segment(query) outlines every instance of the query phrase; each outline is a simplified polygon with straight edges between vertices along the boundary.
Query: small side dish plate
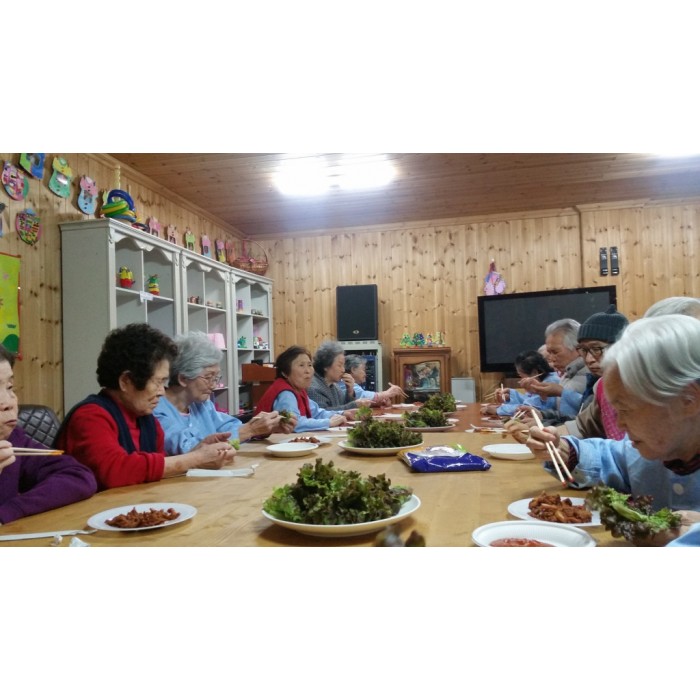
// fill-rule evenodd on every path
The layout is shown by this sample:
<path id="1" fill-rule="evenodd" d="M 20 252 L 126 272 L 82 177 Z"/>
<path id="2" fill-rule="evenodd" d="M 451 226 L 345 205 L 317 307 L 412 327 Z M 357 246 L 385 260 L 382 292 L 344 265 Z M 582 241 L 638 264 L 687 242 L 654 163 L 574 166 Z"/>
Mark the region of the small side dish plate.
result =
<path id="1" fill-rule="evenodd" d="M 299 457 L 307 455 L 318 448 L 318 444 L 284 442 L 267 446 L 266 450 L 276 457 Z"/>
<path id="2" fill-rule="evenodd" d="M 561 547 L 596 547 L 596 541 L 586 532 L 580 528 L 569 525 L 557 524 L 533 520 L 519 520 L 497 522 L 484 525 L 474 530 L 472 534 L 472 539 L 476 545 L 483 547 L 489 547 L 493 541 L 505 538 L 518 538 L 533 539 L 549 545 Z"/>
<path id="3" fill-rule="evenodd" d="M 534 499 L 530 498 L 526 498 L 514 502 L 509 505 L 507 510 L 509 514 L 519 519 L 540 522 L 547 522 L 534 517 L 529 514 L 529 503 Z M 591 522 L 583 523 L 566 523 L 577 527 L 593 527 L 601 524 L 599 511 L 591 511 Z M 567 497 L 574 506 L 585 505 L 585 498 Z"/>
<path id="4" fill-rule="evenodd" d="M 362 455 L 382 456 L 395 455 L 400 451 L 408 448 L 413 449 L 423 446 L 423 441 L 415 445 L 395 447 L 369 448 L 356 447 L 349 445 L 347 441 L 343 440 L 338 443 L 339 446 L 346 451 Z"/>
<path id="5" fill-rule="evenodd" d="M 482 448 L 484 452 L 495 458 L 510 460 L 524 460 L 533 459 L 534 455 L 526 445 L 507 443 L 505 444 L 495 444 L 487 445 Z"/>
<path id="6" fill-rule="evenodd" d="M 155 529 L 167 527 L 180 523 L 190 519 L 197 513 L 197 509 L 191 505 L 176 503 L 143 503 L 117 507 L 101 512 L 90 517 L 87 522 L 87 526 L 99 530 L 124 533 Z M 114 518 L 119 515 L 125 515 L 135 508 L 138 513 L 151 511 L 151 509 L 158 510 L 167 510 L 171 508 L 180 514 L 178 517 L 160 524 L 136 528 L 123 528 L 107 525 L 106 521 Z"/>

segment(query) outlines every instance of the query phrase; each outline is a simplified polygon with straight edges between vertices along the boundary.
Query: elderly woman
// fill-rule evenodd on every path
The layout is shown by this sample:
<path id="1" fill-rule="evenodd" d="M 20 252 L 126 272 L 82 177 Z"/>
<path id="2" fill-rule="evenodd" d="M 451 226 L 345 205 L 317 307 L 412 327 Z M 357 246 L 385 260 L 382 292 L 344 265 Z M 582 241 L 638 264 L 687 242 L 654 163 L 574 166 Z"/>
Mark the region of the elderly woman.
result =
<path id="1" fill-rule="evenodd" d="M 308 390 L 309 398 L 316 402 L 320 407 L 330 410 L 348 410 L 370 405 L 372 400 L 365 398 L 355 398 L 354 389 L 354 382 L 350 376 L 345 374 L 345 358 L 344 349 L 338 341 L 326 341 L 319 346 L 313 358 L 313 364 L 314 374 Z M 337 383 L 342 380 L 347 385 L 344 392 L 339 389 Z"/>
<path id="2" fill-rule="evenodd" d="M 18 447 L 41 449 L 45 446 L 29 438 L 17 423 L 18 409 L 18 400 L 14 390 L 13 369 L 15 356 L 0 344 L 0 525 L 9 523 L 20 518 L 53 509 L 88 498 L 96 492 L 97 485 L 92 472 L 69 455 L 16 455 L 13 450 Z"/>
<path id="3" fill-rule="evenodd" d="M 98 394 L 91 395 L 71 409 L 62 424 L 55 444 L 94 471 L 100 490 L 121 486 L 157 481 L 165 477 L 181 475 L 194 467 L 218 469 L 233 462 L 235 450 L 226 440 L 200 444 L 197 448 L 183 455 L 166 456 L 164 445 L 164 431 L 153 413 L 165 391 L 171 363 L 177 357 L 177 346 L 168 336 L 147 324 L 135 323 L 114 330 L 107 335 L 97 361 L 97 380 L 102 388 Z"/>
<path id="4" fill-rule="evenodd" d="M 265 411 L 285 411 L 296 418 L 295 432 L 321 430 L 342 425 L 354 417 L 354 411 L 325 410 L 309 397 L 308 390 L 314 375 L 312 360 L 309 351 L 300 346 L 291 346 L 279 355 L 275 361 L 276 378 L 260 400 L 256 408 L 256 414 Z"/>
<path id="5" fill-rule="evenodd" d="M 372 406 L 380 406 L 391 405 L 393 398 L 401 398 L 406 396 L 400 387 L 389 382 L 389 388 L 385 391 L 376 392 L 364 389 L 363 386 L 366 380 L 366 359 L 361 356 L 352 354 L 345 357 L 345 373 L 341 376 L 341 380 L 336 384 L 339 390 L 345 392 L 347 396 L 353 396 L 357 399 L 369 399 Z"/>
<path id="6" fill-rule="evenodd" d="M 169 383 L 154 412 L 165 433 L 165 450 L 168 455 L 183 454 L 197 448 L 203 443 L 223 442 L 232 438 L 244 442 L 256 436 L 263 436 L 275 432 L 291 433 L 296 422 L 282 422 L 278 413 L 260 413 L 244 425 L 239 419 L 217 410 L 212 400 L 212 392 L 221 379 L 221 363 L 224 353 L 202 332 L 195 331 L 175 339 L 178 351 L 176 357 L 171 364 Z"/>
<path id="7" fill-rule="evenodd" d="M 546 456 L 544 441 L 559 447 L 579 488 L 602 482 L 621 492 L 654 497 L 653 507 L 685 511 L 700 511 L 700 320 L 686 316 L 674 314 L 665 316 L 640 319 L 628 326 L 621 339 L 608 349 L 602 362 L 605 392 L 617 415 L 617 423 L 628 435 L 621 441 L 591 438 L 584 441 L 572 436 L 561 438 L 553 428 L 532 428 L 528 445 L 537 455 Z M 686 523 L 700 520 L 700 512 L 685 512 L 684 517 Z"/>

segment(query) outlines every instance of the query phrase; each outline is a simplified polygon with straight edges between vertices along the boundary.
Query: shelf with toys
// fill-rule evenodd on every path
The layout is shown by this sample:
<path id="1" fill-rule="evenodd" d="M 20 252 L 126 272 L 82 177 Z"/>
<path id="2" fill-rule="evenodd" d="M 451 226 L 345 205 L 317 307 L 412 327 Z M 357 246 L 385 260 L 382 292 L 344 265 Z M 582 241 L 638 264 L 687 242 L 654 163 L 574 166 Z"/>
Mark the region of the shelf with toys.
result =
<path id="1" fill-rule="evenodd" d="M 249 407 L 249 392 L 240 389 L 241 365 L 255 361 L 271 362 L 271 280 L 200 254 L 177 243 L 137 229 L 122 221 L 105 218 L 61 223 L 62 246 L 64 381 L 64 410 L 68 410 L 87 395 L 97 391 L 94 368 L 105 336 L 114 328 L 136 322 L 148 323 L 172 337 L 193 330 L 205 332 L 224 352 L 221 383 L 214 392 L 214 400 L 220 410 L 235 414 Z"/>

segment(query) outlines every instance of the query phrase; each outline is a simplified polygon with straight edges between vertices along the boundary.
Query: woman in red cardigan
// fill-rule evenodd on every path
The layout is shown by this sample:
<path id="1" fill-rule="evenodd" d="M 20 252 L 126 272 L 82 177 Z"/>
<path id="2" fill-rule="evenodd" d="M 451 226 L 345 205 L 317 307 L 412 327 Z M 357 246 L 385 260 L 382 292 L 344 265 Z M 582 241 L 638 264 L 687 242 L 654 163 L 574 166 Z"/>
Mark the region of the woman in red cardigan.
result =
<path id="1" fill-rule="evenodd" d="M 94 471 L 99 490 L 159 480 L 165 477 L 180 475 L 195 467 L 216 469 L 232 464 L 235 452 L 232 446 L 215 434 L 206 439 L 196 448 L 186 454 L 166 456 L 164 449 L 164 434 L 161 425 L 152 414 L 165 390 L 169 375 L 170 364 L 177 355 L 177 346 L 168 336 L 147 324 L 134 323 L 114 330 L 105 339 L 97 364 L 97 380 L 102 388 L 99 394 L 91 395 L 71 409 L 62 424 L 55 442 L 57 446 Z"/>
<path id="2" fill-rule="evenodd" d="M 255 412 L 287 411 L 296 417 L 297 421 L 295 432 L 321 430 L 342 425 L 353 419 L 356 411 L 326 410 L 319 407 L 317 403 L 310 399 L 307 392 L 314 375 L 314 370 L 311 355 L 307 349 L 294 345 L 282 352 L 275 361 L 276 378 L 257 404 Z"/>

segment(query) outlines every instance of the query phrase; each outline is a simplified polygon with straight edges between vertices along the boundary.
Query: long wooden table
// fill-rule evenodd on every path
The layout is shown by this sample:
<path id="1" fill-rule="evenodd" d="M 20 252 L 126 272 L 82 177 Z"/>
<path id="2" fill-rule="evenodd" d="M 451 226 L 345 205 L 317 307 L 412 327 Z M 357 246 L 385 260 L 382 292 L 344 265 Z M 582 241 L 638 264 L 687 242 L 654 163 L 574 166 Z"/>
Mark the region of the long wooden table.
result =
<path id="1" fill-rule="evenodd" d="M 100 531 L 79 537 L 92 546 L 129 547 L 299 546 L 371 546 L 377 534 L 342 538 L 320 538 L 297 533 L 272 523 L 261 514 L 262 504 L 275 487 L 295 481 L 299 466 L 320 457 L 340 468 L 356 470 L 366 475 L 385 473 L 393 483 L 410 486 L 421 501 L 421 508 L 399 524 L 404 539 L 414 529 L 424 536 L 427 546 L 442 547 L 474 546 L 471 537 L 473 530 L 486 523 L 512 519 L 506 509 L 511 502 L 549 492 L 581 497 L 581 492 L 564 489 L 534 460 L 516 461 L 491 458 L 482 451 L 483 445 L 513 441 L 498 434 L 465 432 L 471 424 L 486 425 L 479 414 L 479 403 L 457 412 L 459 423 L 449 432 L 422 433 L 426 445 L 461 444 L 472 453 L 487 457 L 492 466 L 487 472 L 415 473 L 396 456 L 377 457 L 352 454 L 337 446 L 345 434 L 325 431 L 317 434 L 333 438 L 308 456 L 293 458 L 276 458 L 266 451 L 267 441 L 244 444 L 237 456 L 235 467 L 259 464 L 253 477 L 177 477 L 157 482 L 106 490 L 85 501 L 19 520 L 0 527 L 0 535 L 86 528 L 89 517 L 111 508 L 155 502 L 187 503 L 198 510 L 192 519 L 163 528 L 133 532 Z M 600 526 L 586 528 L 600 546 L 629 546 L 626 541 L 614 538 Z M 0 546 L 48 546 L 48 539 L 0 542 Z M 274 435 L 270 440 L 283 441 L 288 436 Z M 61 547 L 69 545 L 70 537 L 64 537 Z"/>

